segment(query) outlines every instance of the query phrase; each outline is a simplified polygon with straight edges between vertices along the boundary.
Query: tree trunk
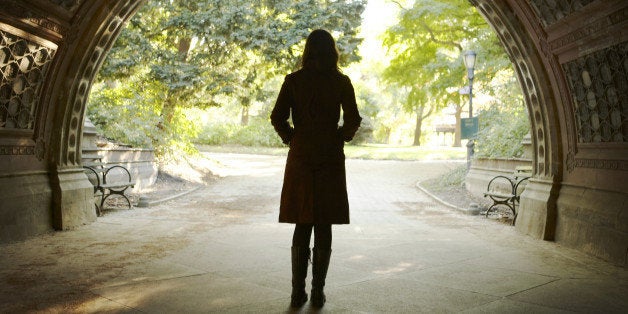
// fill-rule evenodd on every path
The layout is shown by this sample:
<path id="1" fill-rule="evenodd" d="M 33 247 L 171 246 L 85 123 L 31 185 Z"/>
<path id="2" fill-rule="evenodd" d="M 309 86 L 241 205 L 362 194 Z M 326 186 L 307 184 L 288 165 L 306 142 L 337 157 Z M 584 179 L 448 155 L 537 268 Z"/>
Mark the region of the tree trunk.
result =
<path id="1" fill-rule="evenodd" d="M 455 123 L 454 142 L 453 147 L 461 147 L 461 122 L 462 106 L 460 105 L 456 105 L 455 118 Z"/>
<path id="2" fill-rule="evenodd" d="M 157 127 L 162 130 L 170 131 L 176 108 L 174 100 L 168 95 L 164 100 L 163 107 L 161 113 L 161 118 Z"/>
<path id="3" fill-rule="evenodd" d="M 177 49 L 178 51 L 180 61 L 186 61 L 191 45 L 191 38 L 189 37 L 184 37 L 179 40 L 179 41 Z"/>
<path id="4" fill-rule="evenodd" d="M 241 125 L 244 126 L 248 125 L 249 121 L 249 106 L 242 106 L 241 115 Z"/>
<path id="5" fill-rule="evenodd" d="M 414 136 L 413 146 L 419 146 L 421 145 L 421 141 L 422 127 L 424 106 L 419 106 L 416 113 L 416 123 L 415 127 Z"/>

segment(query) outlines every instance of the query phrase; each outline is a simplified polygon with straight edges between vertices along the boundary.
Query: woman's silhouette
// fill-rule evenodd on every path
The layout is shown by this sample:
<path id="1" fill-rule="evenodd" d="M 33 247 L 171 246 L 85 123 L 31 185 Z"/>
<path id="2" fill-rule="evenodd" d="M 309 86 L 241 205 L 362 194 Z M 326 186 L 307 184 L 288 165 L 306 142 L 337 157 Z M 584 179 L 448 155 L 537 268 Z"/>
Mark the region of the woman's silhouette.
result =
<path id="1" fill-rule="evenodd" d="M 279 217 L 280 222 L 296 224 L 292 241 L 292 284 L 291 307 L 300 307 L 306 302 L 308 297 L 305 291 L 305 282 L 310 254 L 310 239 L 313 228 L 315 237 L 313 250 L 311 304 L 316 307 L 322 307 L 326 300 L 323 290 L 331 253 L 332 232 L 331 224 L 349 224 L 349 207 L 346 188 L 344 142 L 352 139 L 361 122 L 356 103 L 354 90 L 349 78 L 338 70 L 339 54 L 334 40 L 330 33 L 324 30 L 314 30 L 307 38 L 301 62 L 301 69 L 286 76 L 271 115 L 272 124 L 284 143 L 290 146 L 285 170 Z M 343 112 L 343 125 L 339 127 L 341 108 Z M 291 114 L 293 127 L 287 122 Z"/>

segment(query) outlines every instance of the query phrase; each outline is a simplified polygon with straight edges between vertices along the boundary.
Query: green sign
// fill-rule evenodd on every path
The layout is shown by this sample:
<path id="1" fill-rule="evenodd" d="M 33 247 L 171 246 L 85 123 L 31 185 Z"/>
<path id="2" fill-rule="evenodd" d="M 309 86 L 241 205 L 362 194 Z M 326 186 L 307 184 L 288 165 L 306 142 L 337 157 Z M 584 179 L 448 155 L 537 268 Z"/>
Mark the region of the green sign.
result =
<path id="1" fill-rule="evenodd" d="M 464 139 L 470 139 L 475 138 L 478 132 L 479 128 L 479 126 L 478 117 L 473 117 L 471 118 L 462 118 L 461 121 L 461 138 Z"/>

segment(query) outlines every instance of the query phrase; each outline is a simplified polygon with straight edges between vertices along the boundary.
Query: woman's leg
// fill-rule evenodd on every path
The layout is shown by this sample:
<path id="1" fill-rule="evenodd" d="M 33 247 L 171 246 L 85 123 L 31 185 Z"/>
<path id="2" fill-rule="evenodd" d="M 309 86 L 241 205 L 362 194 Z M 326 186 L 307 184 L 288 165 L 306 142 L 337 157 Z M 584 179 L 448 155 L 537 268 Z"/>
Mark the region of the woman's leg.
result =
<path id="1" fill-rule="evenodd" d="M 314 229 L 315 241 L 314 247 L 317 248 L 329 250 L 331 249 L 332 239 L 332 226 L 329 224 L 318 224 L 314 225 Z"/>
<path id="2" fill-rule="evenodd" d="M 310 254 L 310 250 L 309 246 L 312 230 L 312 225 L 300 224 L 296 224 L 293 236 L 291 253 L 292 255 L 292 283 L 291 306 L 296 308 L 300 307 L 307 301 L 308 297 L 305 291 L 305 280 L 307 276 L 307 271 Z"/>
<path id="3" fill-rule="evenodd" d="M 326 301 L 326 297 L 323 290 L 325 285 L 325 281 L 329 265 L 330 257 L 331 253 L 332 233 L 330 224 L 314 225 L 315 240 L 315 244 L 313 252 L 313 264 L 312 295 L 312 305 L 315 307 L 323 307 Z"/>
<path id="4" fill-rule="evenodd" d="M 309 224 L 296 224 L 293 235 L 292 244 L 293 247 L 300 247 L 309 248 L 312 231 L 313 225 Z"/>

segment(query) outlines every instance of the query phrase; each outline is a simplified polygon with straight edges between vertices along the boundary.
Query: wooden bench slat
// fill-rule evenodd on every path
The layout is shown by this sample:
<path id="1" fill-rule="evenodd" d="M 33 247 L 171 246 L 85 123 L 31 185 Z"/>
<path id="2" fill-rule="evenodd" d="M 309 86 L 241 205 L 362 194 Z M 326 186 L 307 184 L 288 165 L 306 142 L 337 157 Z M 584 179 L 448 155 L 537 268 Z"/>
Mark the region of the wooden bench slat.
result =
<path id="1" fill-rule="evenodd" d="M 512 194 L 510 194 L 500 193 L 496 192 L 485 192 L 484 195 L 487 196 L 492 196 L 502 198 L 511 198 L 516 196 Z"/>
<path id="2" fill-rule="evenodd" d="M 105 168 L 101 168 L 89 167 L 90 170 L 97 173 L 102 173 L 106 171 L 107 169 Z"/>
<path id="3" fill-rule="evenodd" d="M 83 162 L 83 166 L 92 167 L 106 167 L 107 165 L 107 164 L 100 162 Z"/>
<path id="4" fill-rule="evenodd" d="M 126 182 L 128 183 L 120 182 L 115 182 L 117 183 L 105 184 L 101 184 L 100 186 L 105 189 L 114 188 L 129 187 L 133 187 L 135 184 L 135 182 Z"/>
<path id="5" fill-rule="evenodd" d="M 81 159 L 84 161 L 88 161 L 101 160 L 104 158 L 102 157 L 97 155 L 87 156 L 83 155 Z"/>

